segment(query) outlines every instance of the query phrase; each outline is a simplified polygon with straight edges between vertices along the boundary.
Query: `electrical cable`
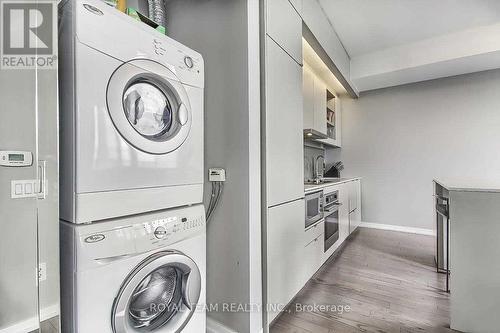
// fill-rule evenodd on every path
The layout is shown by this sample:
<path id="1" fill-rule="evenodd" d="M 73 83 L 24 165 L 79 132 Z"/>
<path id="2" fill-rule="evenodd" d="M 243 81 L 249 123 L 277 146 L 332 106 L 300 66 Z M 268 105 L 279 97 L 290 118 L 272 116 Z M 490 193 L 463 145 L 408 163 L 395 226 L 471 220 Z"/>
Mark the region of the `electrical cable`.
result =
<path id="1" fill-rule="evenodd" d="M 212 185 L 212 194 L 208 209 L 207 208 L 207 213 L 206 217 L 207 223 L 210 221 L 221 200 L 224 188 L 224 186 L 223 182 L 213 182 Z"/>

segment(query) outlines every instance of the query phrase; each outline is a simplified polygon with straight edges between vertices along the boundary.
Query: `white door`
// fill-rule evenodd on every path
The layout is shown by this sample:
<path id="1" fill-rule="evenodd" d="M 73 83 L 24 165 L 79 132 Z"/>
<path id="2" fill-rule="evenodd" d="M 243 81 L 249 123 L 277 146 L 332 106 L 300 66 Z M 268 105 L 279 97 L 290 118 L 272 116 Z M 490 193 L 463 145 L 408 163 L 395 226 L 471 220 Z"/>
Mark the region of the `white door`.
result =
<path id="1" fill-rule="evenodd" d="M 160 333 L 181 332 L 195 311 L 201 292 L 201 277 L 199 269 L 192 259 L 179 252 L 171 251 L 163 251 L 155 254 L 147 258 L 132 271 L 122 285 L 113 305 L 112 314 L 112 325 L 114 333 L 126 333 L 155 332 Z"/>

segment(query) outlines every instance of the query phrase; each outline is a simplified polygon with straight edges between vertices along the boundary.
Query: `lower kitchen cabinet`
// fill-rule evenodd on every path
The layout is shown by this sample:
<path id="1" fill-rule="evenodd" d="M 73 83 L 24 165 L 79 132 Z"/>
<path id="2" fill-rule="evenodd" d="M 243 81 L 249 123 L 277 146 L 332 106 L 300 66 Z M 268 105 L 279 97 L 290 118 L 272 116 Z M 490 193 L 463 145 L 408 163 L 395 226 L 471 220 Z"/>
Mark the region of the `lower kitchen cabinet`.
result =
<path id="1" fill-rule="evenodd" d="M 304 234 L 304 248 L 303 257 L 302 261 L 304 266 L 303 273 L 303 285 L 308 281 L 315 272 L 319 269 L 322 264 L 322 258 L 324 247 L 324 221 L 322 221 L 307 229 Z"/>
<path id="2" fill-rule="evenodd" d="M 304 218 L 305 204 L 303 199 L 269 208 L 267 219 L 267 302 L 270 306 L 279 305 L 284 305 L 288 304 L 303 286 L 307 268 L 303 261 L 304 241 Z M 279 314 L 279 309 L 274 309 L 270 308 L 268 312 L 267 325 Z"/>
<path id="3" fill-rule="evenodd" d="M 305 266 L 305 275 L 303 279 L 303 285 L 313 276 L 323 263 L 322 258 L 324 247 L 324 233 L 320 234 L 308 244 L 304 248 L 304 257 L 303 262 Z"/>
<path id="4" fill-rule="evenodd" d="M 349 183 L 349 221 L 350 233 L 354 232 L 361 223 L 361 182 L 359 179 Z"/>
<path id="5" fill-rule="evenodd" d="M 339 209 L 339 241 L 340 243 L 344 242 L 350 233 L 349 220 L 349 183 L 339 185 L 339 200 L 340 204 Z"/>

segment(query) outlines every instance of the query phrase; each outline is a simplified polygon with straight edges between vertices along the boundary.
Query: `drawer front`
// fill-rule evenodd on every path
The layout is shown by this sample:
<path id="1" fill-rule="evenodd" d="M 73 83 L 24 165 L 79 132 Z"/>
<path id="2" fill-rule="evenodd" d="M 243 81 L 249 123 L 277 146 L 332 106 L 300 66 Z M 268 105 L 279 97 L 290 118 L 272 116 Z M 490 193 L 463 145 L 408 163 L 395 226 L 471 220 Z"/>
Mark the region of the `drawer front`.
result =
<path id="1" fill-rule="evenodd" d="M 322 221 L 307 229 L 305 232 L 304 242 L 304 246 L 308 245 L 321 235 L 324 233 L 324 221 Z"/>

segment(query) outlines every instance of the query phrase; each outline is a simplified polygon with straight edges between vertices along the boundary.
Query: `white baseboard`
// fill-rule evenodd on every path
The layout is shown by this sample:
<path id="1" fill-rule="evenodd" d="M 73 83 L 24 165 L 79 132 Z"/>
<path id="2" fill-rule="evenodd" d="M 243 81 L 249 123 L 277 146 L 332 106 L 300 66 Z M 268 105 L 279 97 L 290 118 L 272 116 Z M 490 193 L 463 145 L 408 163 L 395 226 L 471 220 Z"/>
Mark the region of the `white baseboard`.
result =
<path id="1" fill-rule="evenodd" d="M 365 222 L 361 222 L 360 227 L 385 230 L 395 231 L 416 234 L 432 236 L 436 236 L 436 234 L 435 230 L 431 229 L 408 227 L 393 225 L 374 223 Z"/>
<path id="2" fill-rule="evenodd" d="M 59 315 L 60 313 L 59 303 L 52 305 L 45 308 L 41 309 L 40 314 L 40 321 L 42 322 L 46 320 L 50 319 Z"/>
<path id="3" fill-rule="evenodd" d="M 207 316 L 207 322 L 206 333 L 238 333 L 219 322 Z"/>
<path id="4" fill-rule="evenodd" d="M 15 333 L 26 332 L 30 332 L 39 328 L 39 323 L 37 318 L 31 318 L 29 319 L 24 321 L 2 329 L 0 329 L 0 333 Z"/>
<path id="5" fill-rule="evenodd" d="M 34 317 L 24 321 L 2 329 L 0 329 L 0 333 L 9 333 L 30 332 L 39 329 L 39 322 L 38 318 Z M 40 321 L 44 321 L 50 319 L 59 315 L 59 303 L 51 306 L 41 309 L 40 314 Z"/>

